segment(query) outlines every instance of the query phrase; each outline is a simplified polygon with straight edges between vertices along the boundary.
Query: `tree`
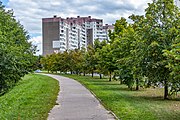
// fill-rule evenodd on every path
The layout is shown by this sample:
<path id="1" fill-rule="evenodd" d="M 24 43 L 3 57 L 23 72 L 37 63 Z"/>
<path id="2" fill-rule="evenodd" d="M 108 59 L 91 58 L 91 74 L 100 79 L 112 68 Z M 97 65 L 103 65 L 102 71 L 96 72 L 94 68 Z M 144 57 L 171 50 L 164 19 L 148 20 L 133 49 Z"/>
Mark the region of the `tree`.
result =
<path id="1" fill-rule="evenodd" d="M 165 53 L 163 55 L 167 57 L 167 59 L 165 60 L 167 64 L 166 67 L 170 69 L 171 73 L 170 72 L 171 78 L 172 81 L 169 82 L 171 82 L 171 86 L 170 95 L 176 94 L 174 95 L 178 94 L 176 93 L 180 91 L 180 37 L 178 36 L 171 46 L 171 49 L 170 50 L 166 50 L 162 51 Z M 179 32 L 179 34 L 180 36 L 180 32 L 180 31 L 176 31 Z"/>
<path id="2" fill-rule="evenodd" d="M 69 51 L 71 52 L 67 51 L 62 52 L 64 53 L 59 53 L 60 57 L 59 55 L 59 64 L 60 62 L 59 67 L 61 67 L 61 71 L 67 73 L 65 72 L 72 71 L 74 68 L 75 64 L 73 60 L 74 60 L 73 56 L 73 52 Z"/>
<path id="3" fill-rule="evenodd" d="M 28 43 L 29 35 L 27 35 L 27 33 L 24 29 L 22 25 L 18 22 L 17 22 L 13 16 L 13 11 L 10 10 L 6 11 L 5 10 L 3 4 L 2 6 L 2 2 L 0 2 L 0 50 L 0 76 L 1 80 L 0 81 L 0 94 L 4 94 L 8 89 L 9 88 L 15 85 L 24 75 L 33 70 L 33 65 L 34 65 L 36 61 L 36 57 L 33 55 L 35 52 L 35 47 L 32 46 L 31 43 Z"/>
<path id="4" fill-rule="evenodd" d="M 84 57 L 82 53 L 83 52 L 78 49 L 76 49 L 73 51 L 73 55 L 71 59 L 73 59 L 74 68 L 72 69 L 77 73 L 75 74 L 80 74 L 82 72 L 83 68 L 84 58 L 82 57 Z"/>
<path id="5" fill-rule="evenodd" d="M 54 70 L 54 68 L 52 68 L 56 65 L 54 64 L 55 62 L 55 56 L 54 58 L 55 54 L 51 54 L 53 55 L 48 55 L 45 57 L 41 58 L 40 62 L 41 62 L 42 65 L 45 70 L 48 70 L 48 74 L 51 70 L 52 73 Z"/>
<path id="6" fill-rule="evenodd" d="M 87 52 L 86 52 L 85 56 L 86 62 L 89 72 L 91 72 L 93 78 L 93 75 L 96 69 L 97 63 L 97 56 L 95 54 L 95 50 L 92 46 L 88 46 Z"/>
<path id="7" fill-rule="evenodd" d="M 134 84 L 134 79 L 135 79 L 133 73 L 134 73 L 133 68 L 137 68 L 135 67 L 134 67 L 136 62 L 134 60 L 135 55 L 134 54 L 132 51 L 134 50 L 135 45 L 133 45 L 136 41 L 135 36 L 135 32 L 132 26 L 133 25 L 128 24 L 125 18 L 121 18 L 120 20 L 116 20 L 114 32 L 110 34 L 112 35 L 113 34 L 113 38 L 112 36 L 111 37 L 113 40 L 109 43 L 111 44 L 112 52 L 115 63 L 115 64 L 118 68 L 119 77 L 121 81 L 121 83 L 125 83 L 131 90 Z M 137 82 L 138 80 L 138 79 L 136 80 Z M 138 81 L 137 83 L 138 86 Z"/>
<path id="8" fill-rule="evenodd" d="M 101 50 L 103 47 L 104 46 L 108 45 L 107 44 L 106 40 L 103 40 L 101 43 L 97 38 L 94 42 L 94 46 L 93 46 L 95 50 L 95 55 L 97 59 L 96 58 L 97 63 L 96 68 L 96 72 L 99 73 L 100 79 L 102 79 L 102 74 L 104 74 L 108 71 L 107 70 L 104 66 L 100 56 Z"/>
<path id="9" fill-rule="evenodd" d="M 179 13 L 178 8 L 174 5 L 174 1 L 172 0 L 153 0 L 153 3 L 149 4 L 148 8 L 145 11 L 146 13 L 144 17 L 137 16 L 137 17 L 133 16 L 131 17 L 135 22 L 137 26 L 136 30 L 138 31 L 139 35 L 140 36 L 143 43 L 143 46 L 141 51 L 143 57 L 143 62 L 141 62 L 141 66 L 145 66 L 143 70 L 145 75 L 149 78 L 149 83 L 156 85 L 154 84 L 160 83 L 164 85 L 164 99 L 168 99 L 168 86 L 169 88 L 171 83 L 170 80 L 170 72 L 171 72 L 166 66 L 166 62 L 163 61 L 167 58 L 163 55 L 163 50 L 168 50 L 177 36 L 178 34 L 171 32 L 179 28 L 176 27 L 180 24 L 177 22 L 179 19 Z"/>
<path id="10" fill-rule="evenodd" d="M 110 77 L 109 76 L 109 81 L 113 80 L 112 79 L 112 75 L 115 69 L 116 70 L 117 69 L 116 62 L 116 60 L 112 52 L 112 49 L 110 44 L 106 44 L 108 45 L 102 47 L 102 48 L 99 52 L 99 58 L 101 62 L 101 66 L 105 66 L 103 67 L 108 70 Z"/>

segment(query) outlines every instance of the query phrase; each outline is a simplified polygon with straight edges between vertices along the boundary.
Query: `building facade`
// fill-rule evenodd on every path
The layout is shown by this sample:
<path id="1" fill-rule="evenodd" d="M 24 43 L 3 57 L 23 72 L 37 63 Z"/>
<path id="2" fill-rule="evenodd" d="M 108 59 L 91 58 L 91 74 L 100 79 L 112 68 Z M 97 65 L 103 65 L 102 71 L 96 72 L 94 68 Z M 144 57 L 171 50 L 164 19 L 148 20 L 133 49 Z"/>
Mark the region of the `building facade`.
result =
<path id="1" fill-rule="evenodd" d="M 43 56 L 48 55 L 46 54 L 51 54 L 55 52 L 63 52 L 63 51 L 76 49 L 87 48 L 87 46 L 93 44 L 93 43 L 95 39 L 99 39 L 100 41 L 109 39 L 108 38 L 108 30 L 113 30 L 115 26 L 111 25 L 107 25 L 103 26 L 103 20 L 101 19 L 95 19 L 90 17 L 92 16 L 84 17 L 77 16 L 77 18 L 71 17 L 72 18 L 67 17 L 66 19 L 59 17 L 55 16 L 52 18 L 43 18 L 42 21 L 43 44 Z"/>

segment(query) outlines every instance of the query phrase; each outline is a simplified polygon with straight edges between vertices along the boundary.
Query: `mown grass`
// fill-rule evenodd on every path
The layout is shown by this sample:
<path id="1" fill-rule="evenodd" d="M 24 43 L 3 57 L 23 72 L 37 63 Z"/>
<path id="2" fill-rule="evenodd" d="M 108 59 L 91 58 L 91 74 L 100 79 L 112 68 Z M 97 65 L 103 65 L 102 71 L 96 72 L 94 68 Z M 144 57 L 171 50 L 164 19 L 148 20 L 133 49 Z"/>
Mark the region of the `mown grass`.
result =
<path id="1" fill-rule="evenodd" d="M 22 81 L 19 82 L 17 86 L 14 87 L 14 88 L 4 95 L 0 97 L 0 120 L 46 120 L 48 116 L 48 113 L 50 110 L 55 104 L 55 103 L 57 96 L 59 90 L 58 81 L 46 76 L 34 74 L 29 74 L 24 77 Z"/>
<path id="2" fill-rule="evenodd" d="M 114 81 L 110 82 L 106 79 L 102 79 L 94 78 L 88 76 L 66 75 L 62 75 L 68 77 L 75 79 L 84 85 L 89 89 L 96 94 L 96 95 L 102 102 L 105 107 L 110 110 L 114 112 L 117 116 L 119 118 L 123 120 L 180 120 L 180 100 L 176 99 L 177 100 L 163 100 L 163 89 L 155 89 L 151 88 L 147 89 L 142 89 L 139 91 L 131 91 L 124 85 L 120 85 L 118 81 Z"/>

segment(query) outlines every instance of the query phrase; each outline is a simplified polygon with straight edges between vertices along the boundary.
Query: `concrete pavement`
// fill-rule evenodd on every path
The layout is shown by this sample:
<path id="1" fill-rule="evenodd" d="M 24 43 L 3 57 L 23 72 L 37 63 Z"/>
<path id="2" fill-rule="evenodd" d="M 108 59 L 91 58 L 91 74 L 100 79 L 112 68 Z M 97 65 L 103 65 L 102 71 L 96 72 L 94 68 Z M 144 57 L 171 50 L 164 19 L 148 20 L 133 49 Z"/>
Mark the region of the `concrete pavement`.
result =
<path id="1" fill-rule="evenodd" d="M 76 81 L 72 79 L 64 77 L 57 75 L 45 74 L 47 75 L 58 80 L 60 84 L 60 91 L 56 102 L 57 102 L 58 105 L 55 105 L 53 109 L 50 112 L 48 118 L 48 120 L 115 120 L 114 116 L 102 106 L 98 100 L 92 95 L 90 91 L 86 89 L 86 88 Z"/>

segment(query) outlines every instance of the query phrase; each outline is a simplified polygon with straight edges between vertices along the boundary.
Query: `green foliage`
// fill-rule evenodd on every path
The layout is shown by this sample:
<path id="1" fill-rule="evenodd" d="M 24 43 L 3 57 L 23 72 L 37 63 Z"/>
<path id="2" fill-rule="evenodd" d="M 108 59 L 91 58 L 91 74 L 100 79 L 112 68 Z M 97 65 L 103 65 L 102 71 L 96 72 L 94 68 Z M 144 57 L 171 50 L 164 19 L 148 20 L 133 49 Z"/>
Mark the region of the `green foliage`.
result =
<path id="1" fill-rule="evenodd" d="M 96 52 L 94 48 L 95 47 L 89 46 L 88 45 L 88 49 L 85 55 L 85 58 L 89 73 L 92 73 L 92 78 L 94 73 L 94 72 L 96 69 L 97 64 L 98 60 L 98 59 L 95 53 Z"/>
<path id="2" fill-rule="evenodd" d="M 105 69 L 108 70 L 109 74 L 110 74 L 109 81 L 111 81 L 112 75 L 113 72 L 115 72 L 113 71 L 117 69 L 116 63 L 116 59 L 113 54 L 112 51 L 112 46 L 110 44 L 106 44 L 108 45 L 102 47 L 102 48 L 99 52 L 99 58 L 101 62 L 101 66 L 104 66 Z"/>
<path id="3" fill-rule="evenodd" d="M 144 49 L 140 50 L 144 52 L 142 52 L 143 58 L 140 65 L 146 67 L 143 67 L 143 74 L 148 77 L 150 83 L 153 83 L 155 86 L 158 82 L 159 83 L 163 84 L 165 88 L 165 93 L 164 98 L 166 99 L 168 95 L 168 86 L 169 88 L 171 83 L 170 74 L 170 70 L 166 68 L 166 62 L 163 61 L 167 59 L 163 55 L 163 50 L 169 49 L 173 42 L 176 38 L 178 35 L 178 31 L 177 27 L 179 24 L 178 20 L 180 19 L 178 8 L 174 5 L 173 0 L 154 0 L 152 4 L 149 4 L 149 6 L 145 11 L 146 13 L 144 18 L 138 16 L 136 17 L 134 16 L 130 17 L 135 21 L 136 29 L 135 29 L 138 33 L 139 36 L 141 36 L 141 40 L 144 41 L 142 45 Z"/>
<path id="4" fill-rule="evenodd" d="M 0 4 L 0 52 L 0 79 L 1 77 L 0 84 L 0 94 L 4 94 L 8 89 L 16 84 L 24 75 L 33 70 L 33 67 L 36 60 L 36 57 L 32 54 L 34 54 L 35 48 L 29 43 L 28 42 L 29 37 L 23 27 L 18 21 L 17 23 L 15 19 L 13 16 L 13 11 L 10 10 L 6 11 L 5 11 L 4 7 L 0 1 Z"/>
<path id="5" fill-rule="evenodd" d="M 70 71 L 72 74 L 72 72 L 76 72 L 78 74 L 83 71 L 83 67 L 85 67 L 84 64 L 84 52 L 82 49 L 81 51 L 77 49 L 76 50 L 66 51 L 65 52 L 56 54 L 56 53 L 49 55 L 48 55 L 45 57 L 41 58 L 41 60 L 40 61 L 44 69 L 52 72 L 56 72 L 59 71 L 64 72 L 66 73 Z"/>
<path id="6" fill-rule="evenodd" d="M 14 88 L 4 95 L 0 97 L 0 109 L 1 107 L 0 114 L 0 119 L 3 120 L 19 120 L 17 119 L 24 120 L 46 120 L 49 112 L 51 108 L 55 105 L 55 103 L 59 89 L 58 81 L 46 76 L 31 74 L 24 76 L 24 78 L 18 84 L 18 85 L 14 87 Z"/>
<path id="7" fill-rule="evenodd" d="M 101 42 L 99 40 L 95 40 L 94 43 L 95 54 L 97 63 L 96 68 L 96 72 L 100 74 L 100 78 L 102 78 L 101 74 L 107 75 L 108 69 L 107 71 L 107 67 L 104 66 L 104 59 L 102 57 L 102 48 L 106 46 L 107 45 L 107 41 L 105 40 Z"/>
<path id="8" fill-rule="evenodd" d="M 115 60 L 117 62 L 115 63 L 118 67 L 119 71 L 119 77 L 121 80 L 121 82 L 125 83 L 129 88 L 133 88 L 132 87 L 134 83 L 132 67 L 132 63 L 136 61 L 133 61 L 133 59 L 134 55 L 130 52 L 135 48 L 132 45 L 133 42 L 135 42 L 134 35 L 134 31 L 132 27 L 132 26 L 127 23 L 125 18 L 121 18 L 121 19 L 116 21 L 115 28 L 113 34 L 115 34 L 114 40 L 111 44 L 112 48 L 112 52 Z"/>
<path id="9" fill-rule="evenodd" d="M 170 69 L 171 73 L 170 72 L 171 80 L 170 82 L 172 83 L 171 86 L 170 94 L 178 94 L 176 93 L 180 91 L 180 37 L 178 36 L 174 43 L 171 45 L 171 49 L 169 50 L 164 50 L 164 54 L 162 54 L 168 58 L 164 61 L 167 63 L 166 67 Z"/>

